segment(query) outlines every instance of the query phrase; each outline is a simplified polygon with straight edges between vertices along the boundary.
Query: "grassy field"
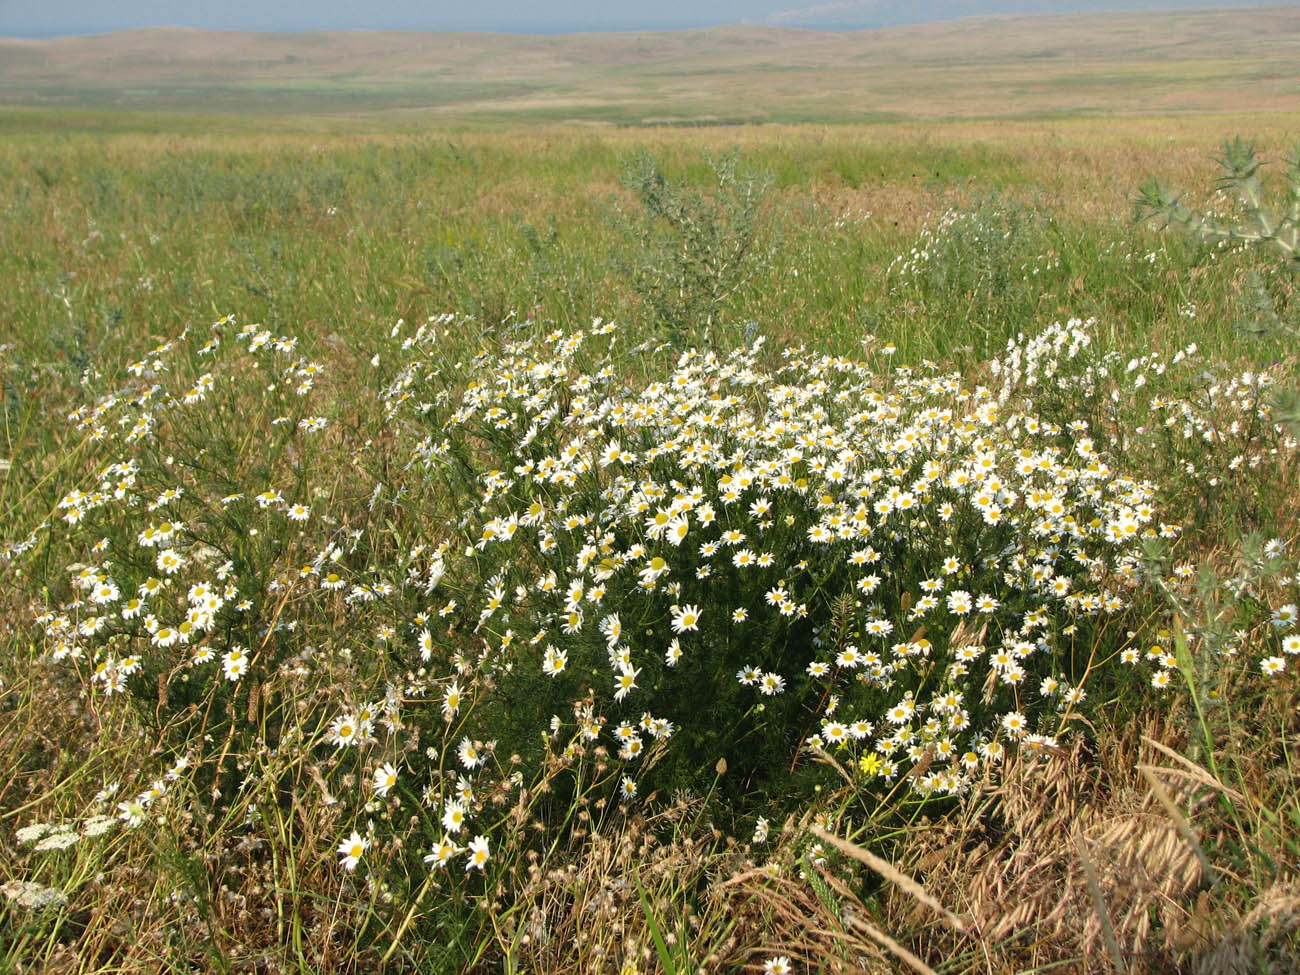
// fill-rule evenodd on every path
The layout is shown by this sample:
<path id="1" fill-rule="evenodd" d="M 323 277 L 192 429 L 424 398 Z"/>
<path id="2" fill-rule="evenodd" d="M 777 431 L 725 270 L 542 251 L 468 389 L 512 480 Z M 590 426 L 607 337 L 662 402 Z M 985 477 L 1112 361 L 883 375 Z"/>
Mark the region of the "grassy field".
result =
<path id="1" fill-rule="evenodd" d="M 1259 212 L 1279 219 L 1296 194 L 1295 7 L 1156 18 L 1004 20 L 853 35 L 746 30 L 606 39 L 335 35 L 296 38 L 162 33 L 0 44 L 0 525 L 0 972 L 1279 972 L 1300 961 L 1300 666 L 1295 243 L 1275 218 L 1273 239 L 1251 242 Z M 1137 218 L 1135 200 L 1150 177 L 1237 233 L 1222 239 Z M 1260 180 L 1225 184 L 1217 147 L 1237 132 L 1258 142 Z M 715 116 L 765 125 L 645 126 Z"/>
<path id="2" fill-rule="evenodd" d="M 538 36 L 376 32 L 322 32 L 293 35 L 163 30 L 44 40 L 0 39 L 0 103 L 151 111 L 310 114 L 394 127 L 574 122 L 623 125 L 804 122 L 840 123 L 967 118 L 1042 118 L 1295 111 L 1300 97 L 1300 14 L 1293 5 L 1224 11 L 982 19 L 872 31 L 827 32 L 735 27 L 680 32 Z"/>

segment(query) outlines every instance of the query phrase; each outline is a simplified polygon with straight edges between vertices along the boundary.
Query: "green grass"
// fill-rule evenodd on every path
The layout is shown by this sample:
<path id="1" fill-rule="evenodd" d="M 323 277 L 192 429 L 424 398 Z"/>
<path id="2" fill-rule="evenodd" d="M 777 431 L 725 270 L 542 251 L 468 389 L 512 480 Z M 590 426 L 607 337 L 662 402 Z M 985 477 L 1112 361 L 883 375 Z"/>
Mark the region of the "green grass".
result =
<path id="1" fill-rule="evenodd" d="M 645 260 L 619 211 L 637 213 L 637 196 L 619 181 L 626 159 L 649 150 L 668 180 L 709 195 L 715 157 L 734 148 L 744 168 L 773 178 L 758 227 L 773 256 L 719 306 L 719 327 L 687 329 L 683 340 L 732 348 L 753 321 L 775 351 L 788 343 L 859 356 L 866 332 L 897 346 L 897 359 L 976 369 L 1011 336 L 1071 317 L 1097 317 L 1099 340 L 1123 358 L 1196 344 L 1220 370 L 1282 363 L 1281 375 L 1296 376 L 1293 341 L 1249 339 L 1235 327 L 1248 308 L 1244 274 L 1265 264 L 1248 252 L 1214 257 L 1187 239 L 1133 223 L 1132 200 L 1146 175 L 1189 190 L 1189 203 L 1211 203 L 1214 145 L 1235 130 L 1261 137 L 1265 155 L 1279 156 L 1297 123 L 1294 115 L 918 125 L 444 129 L 402 134 L 395 119 L 310 117 L 336 98 L 328 82 L 255 82 L 299 91 L 294 117 L 11 107 L 0 111 L 0 294 L 3 539 L 18 539 L 92 472 L 65 415 L 159 342 L 228 313 L 291 336 L 329 367 L 322 393 L 345 419 L 338 442 L 321 449 L 319 503 L 399 552 L 466 501 L 429 494 L 389 508 L 367 508 L 369 479 L 399 481 L 402 458 L 349 453 L 356 441 L 384 438 L 373 389 L 392 362 L 368 365 L 399 318 L 411 326 L 444 311 L 468 316 L 447 339 L 446 362 L 497 349 L 504 339 L 615 318 L 632 341 L 663 334 L 630 268 Z M 809 958 L 890 954 L 848 919 L 871 916 L 938 969 L 980 971 L 987 952 L 1013 970 L 1070 959 L 1081 943 L 1050 933 L 1039 946 L 950 940 L 897 902 L 888 883 L 835 862 L 833 880 L 799 886 L 807 822 L 854 802 L 838 791 L 772 844 L 780 876 L 757 870 L 767 856 L 712 830 L 727 817 L 699 797 L 661 798 L 646 823 L 578 802 L 537 808 L 591 826 L 594 838 L 557 841 L 537 874 L 515 863 L 509 902 L 496 907 L 410 887 L 395 908 L 334 870 L 342 811 L 291 801 L 322 790 L 315 763 L 251 748 L 244 756 L 265 774 L 219 816 L 41 858 L 23 848 L 0 872 L 61 887 L 74 903 L 66 913 L 30 914 L 0 902 L 0 963 L 80 971 L 238 969 L 266 951 L 292 972 L 335 972 L 382 959 L 420 970 L 580 970 L 636 941 L 641 970 L 748 970 L 781 952 Z M 1223 678 L 1239 697 L 1193 726 L 1188 696 L 1153 705 L 1124 684 L 1097 688 L 1115 723 L 1098 722 L 1084 757 L 1100 816 L 1144 787 L 1134 775 L 1134 726 L 1166 720 L 1160 738 L 1214 771 L 1213 795 L 1175 793 L 1224 877 L 1214 891 L 1177 895 L 1216 934 L 1252 924 L 1241 952 L 1285 957 L 1296 935 L 1258 947 L 1295 852 L 1294 688 L 1261 694 L 1244 665 Z M 132 742 L 176 733 L 162 718 L 101 718 L 43 658 L 31 616 L 66 585 L 54 541 L 20 564 L 5 564 L 0 636 L 0 760 L 13 774 L 0 783 L 1 842 L 36 817 L 76 816 L 106 782 L 140 775 L 156 758 Z M 1173 453 L 1142 456 L 1123 459 L 1161 477 L 1191 535 L 1186 557 L 1223 567 L 1238 536 L 1253 528 L 1296 541 L 1286 459 L 1224 492 L 1174 470 Z M 1026 844 L 1059 841 L 1059 823 L 1030 824 L 1012 800 L 976 825 L 956 817 L 923 827 L 920 808 L 836 826 L 921 876 L 941 873 L 925 844 L 961 829 L 959 851 L 990 850 L 1014 833 Z M 261 734 L 318 691 L 285 682 L 262 689 Z M 225 428 L 234 441 L 268 408 L 251 380 Z M 1261 605 L 1286 588 L 1267 580 L 1234 610 L 1258 629 Z M 1153 593 L 1126 626 L 1155 631 L 1172 616 Z M 271 844 L 252 851 L 235 840 L 254 807 Z M 591 107 L 608 119 L 642 118 L 656 108 L 648 98 L 635 109 Z M 629 379 L 651 371 L 656 359 L 624 356 L 617 366 Z M 896 261 L 930 240 L 932 257 L 905 274 Z M 975 216 L 944 238 L 934 234 L 947 210 Z M 1217 610 L 1198 604 L 1180 612 L 1189 629 Z M 1207 469 L 1227 478 L 1227 460 L 1206 449 Z M 190 914 L 170 897 L 179 886 L 198 899 Z M 265 462 L 298 471 L 292 453 Z M 261 471 L 258 449 L 239 461 Z M 957 898 L 962 878 L 936 892 Z"/>
<path id="2" fill-rule="evenodd" d="M 613 257 L 625 244 L 615 207 L 630 201 L 619 185 L 620 161 L 642 145 L 658 154 L 670 178 L 699 182 L 708 174 L 707 155 L 735 145 L 749 168 L 771 174 L 774 184 L 767 230 L 782 237 L 777 259 L 736 298 L 728 316 L 789 334 L 814 334 L 831 348 L 851 348 L 867 314 L 881 334 L 910 343 L 918 355 L 939 356 L 972 340 L 981 354 L 1027 324 L 1089 314 L 1122 332 L 1185 334 L 1218 352 L 1234 348 L 1235 264 L 1197 266 L 1199 318 L 1182 322 L 1175 312 L 1197 254 L 1183 243 L 1131 226 L 1129 199 L 1147 172 L 1184 184 L 1207 186 L 1213 168 L 1200 146 L 1151 143 L 1134 161 L 1127 148 L 1092 147 L 1093 127 L 1057 127 L 1049 143 L 1031 148 L 991 127 L 961 138 L 907 129 L 738 131 L 622 133 L 600 137 L 569 131 L 530 137 L 456 135 L 409 137 L 253 134 L 232 138 L 151 132 L 169 120 L 156 116 L 118 132 L 77 131 L 68 115 L 11 114 L 17 134 L 0 155 L 4 216 L 0 269 L 13 284 L 0 298 L 0 312 L 32 366 L 84 369 L 87 355 L 124 355 L 143 336 L 239 308 L 242 315 L 319 337 L 447 310 L 473 313 L 491 330 L 511 313 L 561 323 L 602 315 L 636 323 L 644 309 Z M 1040 282 L 1003 282 L 1021 304 L 1016 320 L 966 321 L 969 309 L 890 299 L 885 270 L 946 207 L 971 205 L 994 192 L 1051 220 L 1013 244 L 1026 261 L 1035 249 L 1058 256 L 1062 271 Z M 1159 267 L 1133 267 L 1124 254 L 1160 250 Z M 964 322 L 982 334 L 963 337 Z"/>

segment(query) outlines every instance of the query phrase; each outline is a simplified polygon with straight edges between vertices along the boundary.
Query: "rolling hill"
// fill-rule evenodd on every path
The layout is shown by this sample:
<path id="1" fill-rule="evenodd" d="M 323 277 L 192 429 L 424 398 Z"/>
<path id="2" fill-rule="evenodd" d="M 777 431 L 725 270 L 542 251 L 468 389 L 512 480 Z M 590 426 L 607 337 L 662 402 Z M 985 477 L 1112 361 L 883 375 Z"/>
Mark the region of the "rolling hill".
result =
<path id="1" fill-rule="evenodd" d="M 1106 116 L 1230 112 L 1273 113 L 1300 110 L 1300 5 L 1264 8 L 1030 17 L 986 17 L 924 25 L 850 31 L 822 31 L 746 26 L 684 31 L 543 36 L 462 32 L 333 31 L 286 34 L 168 28 L 50 39 L 0 38 L 0 104 L 194 113 L 215 112 L 314 115 L 470 124 L 559 121 L 626 124 L 795 121 L 819 122 L 959 118 Z"/>

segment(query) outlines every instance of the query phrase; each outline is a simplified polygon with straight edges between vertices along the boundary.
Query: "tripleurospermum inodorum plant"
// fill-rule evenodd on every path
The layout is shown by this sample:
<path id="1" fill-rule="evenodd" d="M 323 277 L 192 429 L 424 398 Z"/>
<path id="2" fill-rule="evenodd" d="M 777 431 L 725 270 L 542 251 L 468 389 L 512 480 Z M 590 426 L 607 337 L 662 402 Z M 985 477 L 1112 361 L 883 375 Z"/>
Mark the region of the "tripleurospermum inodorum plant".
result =
<path id="1" fill-rule="evenodd" d="M 480 710 L 481 737 L 509 736 L 512 749 L 574 757 L 602 748 L 617 766 L 624 799 L 649 790 L 705 790 L 722 758 L 735 788 L 768 797 L 799 793 L 818 753 L 852 769 L 863 790 L 886 792 L 909 768 L 908 789 L 923 794 L 963 794 L 1013 744 L 1050 745 L 1086 695 L 1085 681 L 1113 650 L 1100 637 L 1107 616 L 1122 612 L 1137 581 L 1136 544 L 1143 535 L 1178 533 L 1155 516 L 1154 486 L 1125 476 L 1096 451 L 1084 420 L 1067 427 L 1035 415 L 1031 402 L 1005 406 L 992 392 L 936 370 L 874 372 L 862 363 L 787 348 L 773 371 L 764 368 L 760 342 L 724 356 L 688 350 L 665 377 L 642 388 L 621 388 L 606 358 L 612 326 L 509 346 L 500 359 L 480 362 L 466 392 L 448 400 L 427 377 L 440 375 L 437 324 L 420 329 L 407 345 L 425 353 L 401 374 L 386 395 L 396 415 L 430 431 L 415 444 L 411 462 L 467 500 L 449 556 L 461 583 L 474 579 L 465 616 L 482 648 L 472 668 L 501 691 L 502 711 Z"/>
<path id="2" fill-rule="evenodd" d="M 53 661 L 66 663 L 85 678 L 88 692 L 110 706 L 121 697 L 133 699 L 162 748 L 185 763 L 198 757 L 204 740 L 242 752 L 259 703 L 257 690 L 274 682 L 287 661 L 302 650 L 290 625 L 301 578 L 337 557 L 351 540 L 336 528 L 323 550 L 312 548 L 311 521 L 321 517 L 311 474 L 329 420 L 310 409 L 323 366 L 298 354 L 296 340 L 224 319 L 208 330 L 189 329 L 128 366 L 125 382 L 69 417 L 97 467 L 92 481 L 63 495 L 45 541 L 34 536 L 13 551 L 41 543 L 73 555 L 64 584 L 51 589 L 56 604 L 40 617 Z M 221 770 L 196 764 L 217 793 Z"/>
<path id="3" fill-rule="evenodd" d="M 1127 457 L 1171 438 L 1240 455 L 1185 472 L 1209 483 L 1293 457 L 1296 447 L 1262 397 L 1272 377 L 1253 373 L 1197 390 L 1185 377 L 1197 350 L 1125 360 L 1096 348 L 1094 322 L 1072 321 L 1012 340 L 975 383 L 958 372 L 894 365 L 890 349 L 867 340 L 863 361 L 793 347 L 768 354 L 761 339 L 725 353 L 647 343 L 626 352 L 612 323 L 511 342 L 464 358 L 447 339 L 463 322 L 450 315 L 396 328 L 374 361 L 399 363 L 367 408 L 383 416 L 360 443 L 335 415 L 340 399 L 321 395 L 327 372 L 286 337 L 224 319 L 209 330 L 190 329 L 130 367 L 120 387 L 72 415 L 95 462 L 92 482 L 65 494 L 55 522 L 5 552 L 13 560 L 41 551 L 67 571 L 37 615 L 48 661 L 70 674 L 99 721 L 155 744 L 130 785 L 104 793 L 79 829 L 134 828 L 175 816 L 200 817 L 222 836 L 285 837 L 308 802 L 330 841 L 318 853 L 395 925 L 424 909 L 470 944 L 481 934 L 466 907 L 487 892 L 509 901 L 522 862 L 542 863 L 620 818 L 671 800 L 766 839 L 770 820 L 821 795 L 831 812 L 883 820 L 930 801 L 959 802 L 995 779 L 1009 751 L 1051 752 L 1097 705 L 1177 689 L 1180 663 L 1171 631 L 1143 632 L 1151 587 L 1144 543 L 1179 544 L 1181 530 L 1159 509 L 1161 485 L 1126 470 Z M 1275 676 L 1299 650 L 1292 594 L 1279 592 L 1265 657 L 1249 669 Z M 1196 572 L 1178 562 L 1161 583 L 1169 592 L 1194 585 Z M 634 355 L 649 380 L 624 379 L 617 364 Z"/>

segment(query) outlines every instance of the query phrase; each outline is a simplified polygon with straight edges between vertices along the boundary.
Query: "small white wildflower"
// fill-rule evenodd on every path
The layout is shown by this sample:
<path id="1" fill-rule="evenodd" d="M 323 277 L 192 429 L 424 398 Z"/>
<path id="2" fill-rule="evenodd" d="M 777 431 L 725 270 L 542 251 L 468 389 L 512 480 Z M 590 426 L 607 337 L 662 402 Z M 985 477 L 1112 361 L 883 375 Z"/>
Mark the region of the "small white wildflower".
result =
<path id="1" fill-rule="evenodd" d="M 357 831 L 353 830 L 350 836 L 339 845 L 340 863 L 348 872 L 353 872 L 359 863 L 363 855 L 370 845 L 370 840 L 361 836 Z"/>
<path id="2" fill-rule="evenodd" d="M 22 907 L 33 909 L 43 909 L 51 907 L 62 907 L 67 905 L 67 896 L 60 891 L 31 881 L 11 880 L 0 886 L 0 891 L 6 898 Z"/>

